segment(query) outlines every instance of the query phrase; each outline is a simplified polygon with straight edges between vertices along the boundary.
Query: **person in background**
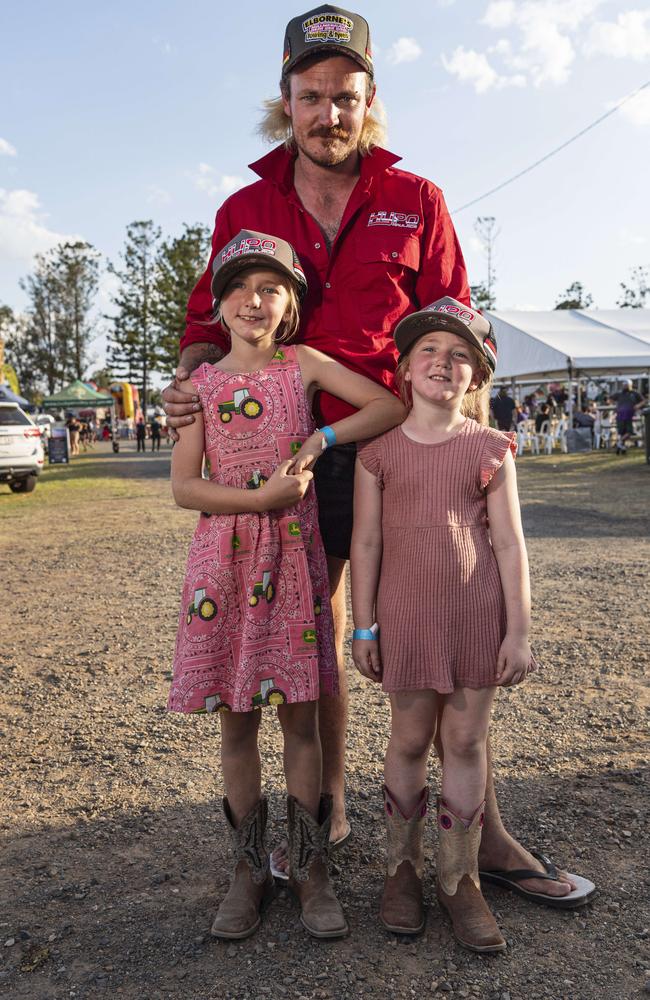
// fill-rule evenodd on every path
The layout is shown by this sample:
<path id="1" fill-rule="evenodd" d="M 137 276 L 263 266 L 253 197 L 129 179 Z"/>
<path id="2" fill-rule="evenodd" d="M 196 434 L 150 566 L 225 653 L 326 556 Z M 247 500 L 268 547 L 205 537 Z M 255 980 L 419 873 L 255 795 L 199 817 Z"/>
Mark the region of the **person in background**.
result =
<path id="1" fill-rule="evenodd" d="M 161 435 L 161 424 L 156 415 L 154 415 L 150 422 L 151 438 L 151 452 L 160 451 Z"/>
<path id="2" fill-rule="evenodd" d="M 508 394 L 506 386 L 501 386 L 496 394 L 491 401 L 490 408 L 496 423 L 499 430 L 506 432 L 512 430 L 514 416 L 516 407 L 515 401 Z"/>
<path id="3" fill-rule="evenodd" d="M 137 451 L 145 452 L 146 432 L 146 424 L 142 415 L 140 415 L 136 424 L 136 431 Z"/>

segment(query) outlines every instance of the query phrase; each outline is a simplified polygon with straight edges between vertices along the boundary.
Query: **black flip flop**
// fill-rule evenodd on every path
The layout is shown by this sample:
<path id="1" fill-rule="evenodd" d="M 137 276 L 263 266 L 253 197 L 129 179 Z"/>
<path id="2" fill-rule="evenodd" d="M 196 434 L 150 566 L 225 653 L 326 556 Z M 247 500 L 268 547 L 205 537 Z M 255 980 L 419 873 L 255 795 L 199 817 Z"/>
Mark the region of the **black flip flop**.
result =
<path id="1" fill-rule="evenodd" d="M 541 872 L 529 869 L 505 870 L 480 870 L 479 874 L 482 881 L 510 890 L 533 902 L 559 909 L 571 909 L 583 906 L 593 898 L 597 891 L 595 884 L 589 880 L 577 875 L 567 873 L 570 879 L 577 884 L 577 888 L 566 895 L 560 897 L 531 891 L 521 886 L 520 881 L 531 879 L 539 879 L 551 881 L 560 881 L 556 866 L 547 856 L 536 850 L 531 850 L 531 854 L 543 865 L 545 871 Z"/>

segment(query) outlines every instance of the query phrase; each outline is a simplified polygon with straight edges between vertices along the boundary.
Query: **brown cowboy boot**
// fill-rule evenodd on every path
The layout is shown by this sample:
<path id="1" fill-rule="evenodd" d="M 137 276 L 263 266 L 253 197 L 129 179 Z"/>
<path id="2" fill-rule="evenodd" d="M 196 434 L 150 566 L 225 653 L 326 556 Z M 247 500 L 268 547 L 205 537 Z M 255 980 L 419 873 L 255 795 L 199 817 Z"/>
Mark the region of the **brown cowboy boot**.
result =
<path id="1" fill-rule="evenodd" d="M 462 946 L 474 952 L 490 952 L 505 951 L 506 944 L 481 892 L 478 868 L 478 857 L 485 802 L 478 807 L 470 821 L 465 821 L 447 807 L 442 799 L 438 797 L 438 829 L 439 839 L 437 895 L 440 904 L 447 912 L 451 919 L 454 935 Z"/>
<path id="2" fill-rule="evenodd" d="M 336 897 L 329 879 L 327 866 L 332 804 L 332 795 L 321 795 L 318 820 L 314 819 L 295 797 L 288 795 L 287 802 L 290 877 L 289 886 L 298 897 L 301 907 L 301 921 L 309 933 L 316 938 L 334 938 L 346 935 L 349 928 L 341 906 Z"/>
<path id="3" fill-rule="evenodd" d="M 270 874 L 268 853 L 264 844 L 264 835 L 267 823 L 268 805 L 266 798 L 261 798 L 254 808 L 246 815 L 237 828 L 234 824 L 228 800 L 224 797 L 223 806 L 236 863 L 233 880 L 225 897 L 220 905 L 210 932 L 215 937 L 229 939 L 243 939 L 253 934 L 260 924 L 260 910 L 263 904 L 273 893 L 273 880 Z"/>
<path id="4" fill-rule="evenodd" d="M 429 793 L 426 787 L 421 792 L 417 804 L 410 817 L 405 817 L 388 788 L 383 786 L 387 837 L 387 868 L 380 911 L 381 924 L 389 931 L 406 935 L 418 935 L 424 928 L 426 919 L 422 895 L 422 878 L 424 863 L 423 839 Z"/>

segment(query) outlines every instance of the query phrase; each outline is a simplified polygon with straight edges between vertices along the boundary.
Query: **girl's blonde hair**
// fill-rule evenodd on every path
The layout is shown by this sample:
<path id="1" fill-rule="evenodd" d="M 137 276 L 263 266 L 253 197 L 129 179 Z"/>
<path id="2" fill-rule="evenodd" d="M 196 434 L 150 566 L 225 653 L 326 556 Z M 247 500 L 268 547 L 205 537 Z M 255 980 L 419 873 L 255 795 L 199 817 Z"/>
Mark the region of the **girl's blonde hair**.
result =
<path id="1" fill-rule="evenodd" d="M 265 140 L 270 143 L 283 142 L 288 152 L 296 152 L 296 146 L 293 136 L 291 120 L 284 111 L 283 98 L 288 99 L 290 92 L 290 74 L 287 79 L 280 82 L 281 96 L 263 101 L 264 115 L 256 131 Z M 360 137 L 358 147 L 361 156 L 367 156 L 374 147 L 385 145 L 387 136 L 386 115 L 381 101 L 375 96 L 372 105 L 365 118 Z M 367 96 L 371 95 L 374 84 L 368 74 L 366 78 Z"/>
<path id="2" fill-rule="evenodd" d="M 489 426 L 489 403 L 493 377 L 492 371 L 488 364 L 486 357 L 477 349 L 468 344 L 468 348 L 472 351 L 474 373 L 482 379 L 476 389 L 467 391 L 461 403 L 460 410 L 463 416 L 470 418 L 485 426 Z M 399 360 L 395 374 L 395 381 L 403 403 L 409 410 L 413 407 L 412 389 L 411 382 L 404 377 L 410 366 L 410 352 L 418 341 L 414 341 L 407 354 L 403 355 Z"/>
<path id="3" fill-rule="evenodd" d="M 287 343 L 297 334 L 300 323 L 300 303 L 298 294 L 293 282 L 278 274 L 278 279 L 286 289 L 289 297 L 287 309 L 288 317 L 278 327 L 274 338 L 277 343 Z M 222 308 L 223 294 L 213 317 L 209 322 L 214 323 L 218 322 L 229 333 L 231 333 L 223 317 Z M 250 268 L 244 270 L 256 270 L 254 265 Z M 223 295 L 227 292 L 227 285 Z"/>

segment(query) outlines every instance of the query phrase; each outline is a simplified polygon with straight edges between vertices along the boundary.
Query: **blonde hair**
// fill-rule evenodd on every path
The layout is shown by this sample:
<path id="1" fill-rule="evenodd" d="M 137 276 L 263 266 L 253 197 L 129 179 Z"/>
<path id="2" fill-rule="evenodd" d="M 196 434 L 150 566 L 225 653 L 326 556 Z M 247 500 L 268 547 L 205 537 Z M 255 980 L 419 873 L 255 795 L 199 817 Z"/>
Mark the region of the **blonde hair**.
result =
<path id="1" fill-rule="evenodd" d="M 478 349 L 468 345 L 472 353 L 474 374 L 480 376 L 481 380 L 478 386 L 474 389 L 468 389 L 461 403 L 460 411 L 463 416 L 470 418 L 484 426 L 489 426 L 489 403 L 493 377 L 492 371 L 488 364 L 487 359 Z M 395 382 L 400 394 L 400 398 L 409 411 L 413 407 L 412 387 L 410 382 L 405 376 L 410 367 L 410 352 L 417 341 L 413 341 L 408 352 L 399 359 L 395 375 Z"/>
<path id="2" fill-rule="evenodd" d="M 270 143 L 283 142 L 288 152 L 296 152 L 296 146 L 293 135 L 291 120 L 284 110 L 283 98 L 288 99 L 290 92 L 290 73 L 288 78 L 280 82 L 281 96 L 263 101 L 264 114 L 256 130 L 258 135 Z M 371 108 L 367 110 L 358 144 L 358 149 L 361 156 L 367 156 L 375 146 L 385 146 L 387 138 L 386 114 L 381 101 L 375 96 Z M 370 75 L 366 73 L 366 99 L 371 95 L 374 85 Z"/>
<path id="3" fill-rule="evenodd" d="M 300 323 L 300 303 L 298 294 L 293 282 L 278 274 L 280 281 L 287 291 L 289 299 L 287 309 L 288 317 L 278 327 L 274 339 L 276 343 L 287 343 L 297 334 Z M 223 293 L 214 315 L 209 323 L 220 323 L 223 329 L 229 333 L 231 333 L 223 317 L 222 311 Z M 259 270 L 253 265 L 249 270 Z"/>

